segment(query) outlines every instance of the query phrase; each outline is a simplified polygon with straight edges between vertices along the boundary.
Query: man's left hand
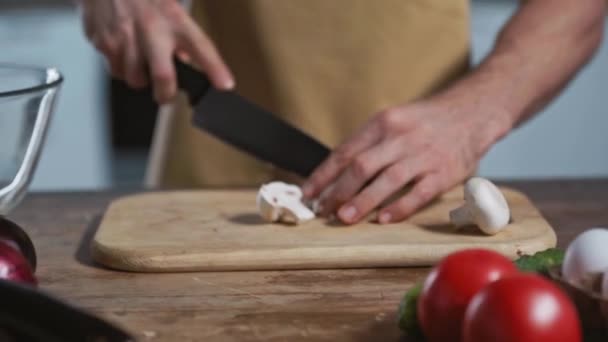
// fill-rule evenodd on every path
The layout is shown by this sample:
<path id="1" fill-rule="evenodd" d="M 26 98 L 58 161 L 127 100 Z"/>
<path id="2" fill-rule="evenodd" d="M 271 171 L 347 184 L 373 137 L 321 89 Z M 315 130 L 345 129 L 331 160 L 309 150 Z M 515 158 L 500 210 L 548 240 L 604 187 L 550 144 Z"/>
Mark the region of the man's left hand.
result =
<path id="1" fill-rule="evenodd" d="M 385 110 L 374 116 L 361 130 L 335 149 L 333 153 L 315 170 L 303 187 L 306 198 L 319 197 L 322 216 L 334 213 L 346 224 L 353 224 L 365 218 L 377 207 L 382 206 L 376 219 L 381 223 L 397 222 L 405 219 L 438 195 L 456 185 L 474 172 L 480 159 L 490 146 L 508 130 L 508 124 L 495 109 L 481 108 L 480 101 L 451 96 L 442 97 L 404 105 Z M 383 203 L 407 186 L 411 184 L 411 190 L 389 203 Z"/>

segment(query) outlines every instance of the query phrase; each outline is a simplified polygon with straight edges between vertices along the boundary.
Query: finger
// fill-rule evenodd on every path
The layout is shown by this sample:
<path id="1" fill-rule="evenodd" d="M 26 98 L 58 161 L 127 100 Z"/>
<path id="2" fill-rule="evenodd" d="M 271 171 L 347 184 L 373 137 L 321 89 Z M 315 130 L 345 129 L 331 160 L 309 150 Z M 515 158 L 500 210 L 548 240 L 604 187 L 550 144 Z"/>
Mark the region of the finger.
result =
<path id="1" fill-rule="evenodd" d="M 123 64 L 121 61 L 121 56 L 118 54 L 105 54 L 107 63 L 108 64 L 108 68 L 113 78 L 123 80 L 125 79 L 124 69 Z"/>
<path id="2" fill-rule="evenodd" d="M 370 185 L 366 187 L 349 202 L 341 207 L 338 212 L 338 216 L 343 223 L 353 224 L 365 217 L 389 197 L 401 189 L 417 176 L 422 168 L 421 160 L 413 159 L 406 159 L 392 165 L 383 171 Z"/>
<path id="3" fill-rule="evenodd" d="M 348 167 L 343 171 L 334 184 L 333 191 L 320 198 L 320 204 L 324 209 L 323 216 L 333 212 L 336 208 L 352 198 L 362 187 L 378 174 L 381 170 L 398 161 L 405 154 L 403 139 L 392 139 L 378 144 L 356 156 Z"/>
<path id="4" fill-rule="evenodd" d="M 142 39 L 142 43 L 147 59 L 150 77 L 153 84 L 154 93 L 156 101 L 162 104 L 174 97 L 177 91 L 175 71 L 172 58 L 175 45 L 171 32 L 168 26 L 159 21 L 151 20 L 154 17 L 150 17 L 145 25 L 148 26 L 139 34 Z"/>
<path id="5" fill-rule="evenodd" d="M 125 79 L 130 86 L 136 88 L 141 88 L 147 85 L 147 80 L 144 57 L 141 52 L 139 44 L 136 39 L 133 27 L 131 26 L 125 30 L 125 39 L 126 41 L 124 51 L 124 67 Z"/>
<path id="6" fill-rule="evenodd" d="M 189 64 L 193 63 L 192 62 L 192 59 L 189 54 L 185 51 L 180 49 L 177 49 L 175 53 L 178 59 L 183 62 Z"/>
<path id="7" fill-rule="evenodd" d="M 124 79 L 124 70 L 123 66 L 122 57 L 123 52 L 122 45 L 117 38 L 112 38 L 106 35 L 99 37 L 97 37 L 92 40 L 95 47 L 104 55 L 107 65 L 108 69 L 113 77 L 119 79 Z"/>
<path id="8" fill-rule="evenodd" d="M 338 147 L 330 155 L 330 156 L 317 167 L 302 187 L 303 194 L 305 198 L 313 198 L 319 194 L 325 188 L 337 178 L 340 174 L 352 161 L 354 157 L 361 153 L 380 141 L 382 137 L 379 127 L 373 123 L 367 124 L 364 128 Z"/>
<path id="9" fill-rule="evenodd" d="M 421 208 L 435 198 L 444 188 L 440 176 L 436 172 L 425 176 L 418 181 L 408 193 L 396 201 L 380 211 L 379 216 L 379 222 L 383 224 L 402 221 L 410 216 L 417 210 Z"/>
<path id="10" fill-rule="evenodd" d="M 229 90 L 235 87 L 234 77 L 220 55 L 212 41 L 201 30 L 195 22 L 188 16 L 187 16 L 182 25 L 180 35 L 180 45 L 181 49 L 187 52 L 192 59 L 192 61 L 206 73 L 215 88 L 223 90 Z"/>

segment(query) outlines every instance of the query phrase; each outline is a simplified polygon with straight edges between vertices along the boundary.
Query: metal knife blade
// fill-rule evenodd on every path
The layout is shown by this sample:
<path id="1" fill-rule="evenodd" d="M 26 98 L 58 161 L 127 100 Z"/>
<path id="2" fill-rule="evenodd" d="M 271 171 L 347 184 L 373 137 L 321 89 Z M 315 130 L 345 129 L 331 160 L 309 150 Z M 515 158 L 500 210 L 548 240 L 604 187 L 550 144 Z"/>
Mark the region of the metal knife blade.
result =
<path id="1" fill-rule="evenodd" d="M 16 341 L 43 341 L 47 342 L 62 341 L 114 341 L 121 342 L 134 341 L 133 337 L 120 329 L 90 314 L 68 305 L 40 291 L 30 287 L 2 280 L 0 286 L 0 337 Z"/>
<path id="2" fill-rule="evenodd" d="M 176 71 L 179 87 L 187 93 L 190 103 L 193 107 L 193 124 L 223 141 L 264 161 L 306 178 L 329 154 L 330 150 L 314 138 L 233 92 L 218 91 L 211 86 L 206 76 L 190 66 L 175 58 Z"/>

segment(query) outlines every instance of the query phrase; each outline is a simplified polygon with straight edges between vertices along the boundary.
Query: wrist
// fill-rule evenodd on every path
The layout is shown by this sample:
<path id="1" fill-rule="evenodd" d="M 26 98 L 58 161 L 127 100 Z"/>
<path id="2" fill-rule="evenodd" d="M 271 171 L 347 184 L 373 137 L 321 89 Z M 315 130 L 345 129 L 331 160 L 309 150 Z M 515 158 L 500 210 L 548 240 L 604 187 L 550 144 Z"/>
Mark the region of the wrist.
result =
<path id="1" fill-rule="evenodd" d="M 473 140 L 474 138 L 478 156 L 483 155 L 497 142 L 509 133 L 518 123 L 519 111 L 507 102 L 509 91 L 492 76 L 474 72 L 436 96 L 438 101 L 446 103 L 456 111 Z"/>

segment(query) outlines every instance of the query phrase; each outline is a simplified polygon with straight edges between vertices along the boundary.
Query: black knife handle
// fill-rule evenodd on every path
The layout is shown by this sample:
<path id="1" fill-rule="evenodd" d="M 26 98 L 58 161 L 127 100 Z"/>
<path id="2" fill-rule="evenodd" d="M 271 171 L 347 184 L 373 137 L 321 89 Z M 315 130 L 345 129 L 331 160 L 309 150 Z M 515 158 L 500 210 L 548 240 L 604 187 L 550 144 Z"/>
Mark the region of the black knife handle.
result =
<path id="1" fill-rule="evenodd" d="M 185 92 L 191 105 L 196 103 L 206 94 L 210 87 L 210 82 L 204 73 L 183 62 L 176 57 L 174 57 L 173 62 L 175 70 L 177 85 L 177 87 Z M 154 99 L 152 84 L 143 89 L 137 91 L 132 89 L 133 93 L 139 93 L 150 99 Z M 148 80 L 152 79 L 148 71 Z"/>
<path id="2" fill-rule="evenodd" d="M 177 58 L 174 58 L 174 64 L 176 72 L 178 87 L 179 88 L 186 92 L 190 103 L 192 105 L 196 103 L 206 94 L 210 87 L 210 83 L 205 74 L 197 70 L 191 66 L 181 61 Z"/>

